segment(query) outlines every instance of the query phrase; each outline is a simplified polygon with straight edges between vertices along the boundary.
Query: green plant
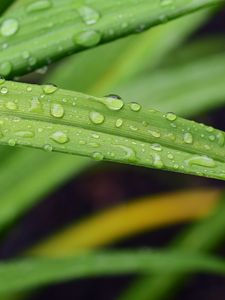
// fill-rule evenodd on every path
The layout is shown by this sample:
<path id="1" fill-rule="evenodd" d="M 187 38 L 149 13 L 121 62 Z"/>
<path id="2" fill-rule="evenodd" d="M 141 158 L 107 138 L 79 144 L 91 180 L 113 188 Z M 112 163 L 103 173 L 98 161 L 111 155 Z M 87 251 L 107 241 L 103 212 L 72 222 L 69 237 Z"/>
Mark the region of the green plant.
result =
<path id="1" fill-rule="evenodd" d="M 1 185 L 0 198 L 0 231 L 5 234 L 14 220 L 48 193 L 70 178 L 104 160 L 220 179 L 225 179 L 224 156 L 225 132 L 203 124 L 179 118 L 176 114 L 188 117 L 197 115 L 201 112 L 223 105 L 225 99 L 223 37 L 205 38 L 199 42 L 189 43 L 185 49 L 176 48 L 197 28 L 207 20 L 225 2 L 221 0 L 179 1 L 162 0 L 158 1 L 110 1 L 92 0 L 88 2 L 67 0 L 37 1 L 17 0 L 0 19 L 0 119 L 0 163 L 1 167 L 0 178 Z M 148 251 L 102 252 L 61 259 L 39 258 L 21 259 L 0 265 L 0 274 L 5 281 L 0 281 L 0 293 L 7 294 L 48 283 L 76 277 L 131 273 L 159 273 L 166 269 L 170 272 L 187 272 L 204 271 L 224 273 L 224 261 L 199 253 L 182 253 L 188 249 L 186 243 L 174 252 L 170 251 L 164 253 Z M 155 284 L 148 291 L 149 277 L 134 286 L 137 291 L 142 290 L 144 299 L 151 295 L 158 299 L 157 293 L 167 294 L 166 287 L 160 291 L 160 286 L 168 286 L 168 292 L 178 277 L 170 274 L 164 278 L 156 274 Z M 143 33 L 139 36 L 132 36 L 76 55 L 59 64 L 46 77 L 47 65 L 69 55 L 139 32 L 169 21 L 168 24 Z M 14 82 L 5 80 L 36 70 L 43 85 Z M 216 245 L 223 237 L 223 222 L 218 224 L 215 218 L 210 222 Z M 143 299 L 131 289 L 125 297 L 132 299 Z M 1 1 L 0 10 L 5 11 L 12 1 Z M 208 227 L 203 226 L 197 236 L 204 238 Z M 43 149 L 43 152 L 33 149 L 20 149 L 14 146 Z M 176 59 L 167 56 L 173 50 L 176 54 Z M 69 154 L 91 157 L 94 161 Z M 29 274 L 26 269 L 28 265 L 34 270 Z M 208 250 L 203 240 L 201 250 Z M 75 251 L 72 244 L 67 253 Z M 223 220 L 224 214 L 222 209 L 219 220 Z M 19 282 L 17 274 L 23 274 Z"/>

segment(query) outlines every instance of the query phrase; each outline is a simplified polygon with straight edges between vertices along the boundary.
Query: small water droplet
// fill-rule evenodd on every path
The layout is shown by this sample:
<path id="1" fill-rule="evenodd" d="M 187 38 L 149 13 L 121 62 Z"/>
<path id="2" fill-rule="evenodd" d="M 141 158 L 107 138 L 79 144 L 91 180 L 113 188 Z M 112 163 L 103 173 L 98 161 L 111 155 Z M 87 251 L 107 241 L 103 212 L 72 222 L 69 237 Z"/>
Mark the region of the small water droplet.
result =
<path id="1" fill-rule="evenodd" d="M 64 144 L 68 142 L 69 140 L 68 136 L 63 132 L 61 131 L 57 131 L 55 132 L 51 135 L 51 139 L 60 144 Z"/>
<path id="2" fill-rule="evenodd" d="M 104 122 L 105 118 L 102 114 L 98 112 L 92 111 L 91 113 L 90 111 L 89 117 L 91 121 L 95 124 L 102 124 Z"/>
<path id="3" fill-rule="evenodd" d="M 30 13 L 39 11 L 47 9 L 51 7 L 51 1 L 49 0 L 38 0 L 40 1 L 35 1 L 32 3 L 28 5 L 26 9 L 27 13 Z"/>
<path id="4" fill-rule="evenodd" d="M 133 102 L 131 103 L 130 104 L 130 109 L 135 112 L 136 112 L 140 111 L 141 107 L 141 105 L 137 103 Z"/>
<path id="5" fill-rule="evenodd" d="M 81 32 L 79 34 L 75 35 L 74 40 L 76 44 L 85 47 L 91 47 L 96 45 L 100 42 L 101 38 L 101 34 L 97 31 L 93 30 L 89 30 Z"/>
<path id="6" fill-rule="evenodd" d="M 156 154 L 154 154 L 153 159 L 153 164 L 155 167 L 160 169 L 164 167 L 162 166 L 164 166 L 162 161 L 160 155 Z"/>
<path id="7" fill-rule="evenodd" d="M 153 144 L 150 146 L 152 150 L 156 151 L 160 151 L 158 152 L 162 151 L 162 146 L 158 144 Z"/>
<path id="8" fill-rule="evenodd" d="M 58 103 L 55 103 L 51 105 L 51 115 L 57 118 L 62 118 L 64 115 L 64 109 L 62 105 Z"/>
<path id="9" fill-rule="evenodd" d="M 166 119 L 170 121 L 174 121 L 178 118 L 177 117 L 174 113 L 170 112 L 166 114 L 165 115 Z"/>
<path id="10" fill-rule="evenodd" d="M 87 6 L 80 6 L 82 7 L 78 8 L 78 12 L 81 17 L 85 23 L 85 24 L 90 25 L 96 24 L 97 22 L 100 18 L 100 13 L 95 9 L 91 7 Z"/>
<path id="11" fill-rule="evenodd" d="M 193 137 L 191 133 L 187 132 L 188 133 L 185 133 L 183 138 L 185 143 L 190 144 L 194 143 L 193 142 Z"/>
<path id="12" fill-rule="evenodd" d="M 30 111 L 33 112 L 41 112 L 42 110 L 42 106 L 39 100 L 35 97 L 31 100 L 31 104 Z"/>
<path id="13" fill-rule="evenodd" d="M 116 120 L 115 126 L 118 128 L 122 126 L 123 122 L 123 120 L 119 118 L 119 119 Z"/>
<path id="14" fill-rule="evenodd" d="M 135 162 L 137 158 L 136 159 L 136 154 L 135 150 L 130 147 L 129 147 L 122 145 L 114 145 L 117 147 L 121 149 L 125 152 L 125 157 L 124 157 L 127 161 L 131 162 Z"/>
<path id="15" fill-rule="evenodd" d="M 100 152 L 95 152 L 92 154 L 92 158 L 97 161 L 102 161 L 104 159 L 104 155 Z"/>
<path id="16" fill-rule="evenodd" d="M 34 137 L 34 132 L 30 131 L 17 131 L 15 134 L 16 136 L 24 138 L 30 138 Z"/>
<path id="17" fill-rule="evenodd" d="M 159 132 L 151 130 L 148 130 L 148 131 L 153 137 L 158 138 L 162 135 L 159 133 Z"/>
<path id="18" fill-rule="evenodd" d="M 12 110 L 16 110 L 17 108 L 17 106 L 15 102 L 11 101 L 8 102 L 7 101 L 5 105 L 7 109 Z"/>
<path id="19" fill-rule="evenodd" d="M 2 87 L 0 90 L 1 94 L 7 94 L 8 92 L 8 91 L 7 87 Z"/>
<path id="20" fill-rule="evenodd" d="M 14 35 L 18 30 L 19 28 L 19 22 L 15 19 L 12 18 L 4 20 L 2 24 L 1 23 L 0 33 L 3 35 L 1 36 L 6 36 L 6 37 Z"/>
<path id="21" fill-rule="evenodd" d="M 205 167 L 211 167 L 211 168 L 216 166 L 215 161 L 211 158 L 207 156 L 196 156 L 198 155 L 191 157 L 190 159 L 186 160 L 186 164 L 187 163 L 192 166 L 193 165 L 195 165 Z"/>
<path id="22" fill-rule="evenodd" d="M 9 139 L 8 141 L 8 145 L 11 146 L 15 146 L 16 144 L 16 140 L 14 139 Z"/>
<path id="23" fill-rule="evenodd" d="M 58 88 L 58 87 L 52 84 L 46 84 L 48 85 L 44 85 L 43 88 L 43 92 L 46 94 L 53 94 Z"/>
<path id="24" fill-rule="evenodd" d="M 53 151 L 53 147 L 49 144 L 45 144 L 47 145 L 44 145 L 43 149 L 48 152 L 49 152 Z"/>

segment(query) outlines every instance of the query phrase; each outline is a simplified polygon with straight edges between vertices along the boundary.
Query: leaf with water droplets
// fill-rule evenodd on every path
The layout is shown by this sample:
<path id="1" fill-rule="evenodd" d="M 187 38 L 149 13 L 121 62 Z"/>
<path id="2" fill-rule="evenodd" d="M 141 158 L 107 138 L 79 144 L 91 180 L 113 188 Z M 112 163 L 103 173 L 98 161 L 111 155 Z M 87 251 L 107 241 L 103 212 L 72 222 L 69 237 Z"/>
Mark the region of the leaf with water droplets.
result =
<path id="1" fill-rule="evenodd" d="M 53 86 L 48 86 L 47 91 L 43 93 L 46 87 L 3 81 L 4 92 L 0 94 L 0 128 L 2 135 L 0 139 L 0 143 L 12 146 L 21 145 L 29 147 L 41 148 L 47 151 L 54 151 L 91 157 L 96 160 L 106 160 L 191 174 L 221 179 L 225 180 L 225 162 L 224 133 L 211 127 L 200 124 L 180 118 L 171 112 L 164 114 L 152 109 L 147 109 L 136 102 L 127 103 L 119 97 L 107 96 L 101 98 L 59 89 Z M 76 99 L 76 104 L 74 107 L 74 99 Z"/>
<path id="2" fill-rule="evenodd" d="M 127 0 L 125 4 L 124 1 L 116 1 L 112 0 L 102 1 L 94 0 L 89 3 L 83 4 L 78 1 L 71 0 L 67 0 L 65 5 L 64 1 L 50 0 L 38 0 L 30 2 L 24 1 L 17 5 L 4 16 L 0 20 L 0 44 L 1 48 L 0 65 L 0 74 L 10 78 L 16 75 L 24 74 L 41 67 L 45 67 L 52 62 L 73 53 L 108 42 L 115 39 L 145 30 L 151 27 L 192 12 L 225 1 L 223 0 L 213 0 L 191 1 L 181 0 L 176 2 L 167 0 L 160 1 L 158 0 L 143 0 L 139 1 Z"/>

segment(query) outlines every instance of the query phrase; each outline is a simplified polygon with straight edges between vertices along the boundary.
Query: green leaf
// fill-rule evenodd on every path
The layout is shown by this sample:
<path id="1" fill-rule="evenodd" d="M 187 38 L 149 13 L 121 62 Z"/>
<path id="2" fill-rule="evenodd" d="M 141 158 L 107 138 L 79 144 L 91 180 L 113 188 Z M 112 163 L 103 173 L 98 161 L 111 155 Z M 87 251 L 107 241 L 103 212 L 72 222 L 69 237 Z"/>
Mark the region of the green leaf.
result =
<path id="1" fill-rule="evenodd" d="M 146 0 L 137 1 L 133 0 L 127 0 L 126 3 L 118 0 L 111 0 L 107 1 L 99 0 L 92 0 L 88 6 L 82 1 L 75 1 L 71 0 L 61 1 L 54 0 L 50 1 L 46 0 L 20 5 L 15 9 L 9 12 L 5 18 L 0 19 L 0 33 L 1 31 L 0 42 L 2 48 L 0 60 L 0 74 L 9 77 L 16 75 L 24 74 L 73 53 L 104 43 L 135 33 L 145 30 L 151 27 L 168 21 L 203 8 L 218 4 L 224 3 L 224 0 L 206 0 L 187 2 L 186 0 L 172 1 L 171 2 L 154 0 L 150 1 Z"/>
<path id="2" fill-rule="evenodd" d="M 0 14 L 3 14 L 8 7 L 15 1 L 13 0 L 1 0 L 0 3 Z"/>
<path id="3" fill-rule="evenodd" d="M 194 255 L 183 252 L 169 252 L 158 251 L 140 250 L 138 251 L 126 251 L 114 252 L 110 251 L 104 252 L 98 252 L 74 257 L 53 259 L 41 258 L 28 258 L 0 263 L 0 274 L 1 278 L 0 285 L 0 294 L 4 295 L 10 293 L 24 290 L 56 282 L 80 278 L 104 276 L 121 275 L 140 273 L 138 274 L 159 273 L 178 272 L 182 271 L 191 272 L 215 272 L 219 274 L 225 274 L 225 264 L 223 260 L 209 256 L 196 254 Z"/>
<path id="4" fill-rule="evenodd" d="M 221 179 L 225 179 L 224 160 L 224 146 L 225 140 L 223 132 L 210 127 L 180 118 L 172 113 L 163 114 L 152 109 L 142 108 L 140 104 L 133 102 L 125 104 L 122 99 L 112 96 L 108 96 L 101 98 L 66 90 L 61 90 L 52 85 L 41 86 L 2 81 L 0 89 L 0 108 L 1 136 L 0 143 L 12 146 L 19 145 L 42 149 L 48 152 L 54 151 L 87 156 L 99 161 L 105 160 L 161 169 Z"/>

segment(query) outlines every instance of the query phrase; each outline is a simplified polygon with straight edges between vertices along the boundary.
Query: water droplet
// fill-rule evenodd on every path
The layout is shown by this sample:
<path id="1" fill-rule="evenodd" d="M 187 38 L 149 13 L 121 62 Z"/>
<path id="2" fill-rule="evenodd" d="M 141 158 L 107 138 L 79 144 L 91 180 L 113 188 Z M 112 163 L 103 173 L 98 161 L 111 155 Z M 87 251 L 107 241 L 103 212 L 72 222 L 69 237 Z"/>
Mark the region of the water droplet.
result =
<path id="1" fill-rule="evenodd" d="M 51 110 L 51 115 L 57 118 L 62 118 L 64 115 L 64 109 L 62 105 L 58 103 L 54 103 L 53 105 L 52 103 Z"/>
<path id="2" fill-rule="evenodd" d="M 98 112 L 92 111 L 91 113 L 90 111 L 89 117 L 91 121 L 95 124 L 101 124 L 103 123 L 105 118 L 102 114 Z"/>
<path id="3" fill-rule="evenodd" d="M 103 98 L 102 97 L 100 101 L 107 106 L 108 109 L 115 111 L 121 110 L 124 105 L 124 104 L 123 100 L 119 97 L 115 95 L 111 95 L 107 96 Z"/>
<path id="4" fill-rule="evenodd" d="M 12 69 L 12 64 L 10 62 L 6 61 L 0 64 L 0 74 L 3 76 L 7 76 L 11 73 Z"/>
<path id="5" fill-rule="evenodd" d="M 61 131 L 57 131 L 55 132 L 51 135 L 51 139 L 58 143 L 63 144 L 67 143 L 69 140 L 68 136 L 63 132 Z"/>
<path id="6" fill-rule="evenodd" d="M 159 133 L 159 132 L 151 130 L 148 130 L 148 131 L 153 137 L 158 138 L 162 135 Z"/>
<path id="7" fill-rule="evenodd" d="M 100 136 L 98 134 L 94 133 L 91 135 L 91 136 L 96 139 L 99 139 Z"/>
<path id="8" fill-rule="evenodd" d="M 16 140 L 14 139 L 9 139 L 8 141 L 8 145 L 11 146 L 15 146 L 16 144 Z"/>
<path id="9" fill-rule="evenodd" d="M 15 134 L 16 136 L 24 138 L 30 138 L 34 137 L 34 132 L 30 131 L 17 131 Z"/>
<path id="10" fill-rule="evenodd" d="M 120 145 L 114 145 L 117 147 L 121 149 L 125 152 L 125 157 L 124 157 L 127 161 L 132 162 L 136 161 L 137 157 L 136 159 L 136 151 L 135 153 L 134 149 L 131 148 L 126 146 Z"/>
<path id="11" fill-rule="evenodd" d="M 79 8 L 78 7 L 78 12 L 85 23 L 85 24 L 90 25 L 96 24 L 100 17 L 100 16 L 99 12 L 91 7 L 87 6 L 83 6 Z"/>
<path id="12" fill-rule="evenodd" d="M 185 143 L 190 144 L 194 143 L 193 142 L 193 137 L 191 133 L 187 132 L 188 133 L 185 133 L 183 138 Z"/>
<path id="13" fill-rule="evenodd" d="M 102 153 L 98 152 L 94 152 L 92 155 L 92 158 L 97 161 L 100 161 L 104 159 L 104 155 Z"/>
<path id="14" fill-rule="evenodd" d="M 210 135 L 209 138 L 210 141 L 215 141 L 216 137 L 214 135 Z"/>
<path id="15" fill-rule="evenodd" d="M 37 98 L 34 97 L 31 101 L 31 105 L 30 110 L 32 112 L 41 112 L 42 110 L 42 106 L 40 102 Z"/>
<path id="16" fill-rule="evenodd" d="M 36 1 L 28 5 L 26 9 L 27 12 L 30 13 L 43 10 L 47 9 L 51 7 L 51 1 L 47 0 L 38 0 L 40 1 Z"/>
<path id="17" fill-rule="evenodd" d="M 5 83 L 5 78 L 4 77 L 0 75 L 0 85 L 4 83 Z"/>
<path id="18" fill-rule="evenodd" d="M 43 88 L 43 92 L 46 94 L 52 94 L 58 89 L 57 86 L 56 86 L 52 84 L 46 84 L 48 85 L 44 85 Z"/>
<path id="19" fill-rule="evenodd" d="M 214 128 L 210 126 L 207 126 L 206 129 L 206 131 L 210 133 L 214 131 Z"/>
<path id="20" fill-rule="evenodd" d="M 2 87 L 0 90 L 1 94 L 7 94 L 8 92 L 8 91 L 7 87 Z"/>
<path id="21" fill-rule="evenodd" d="M 167 157 L 169 157 L 167 158 L 171 160 L 175 158 L 174 157 L 170 152 Z"/>
<path id="22" fill-rule="evenodd" d="M 7 109 L 12 110 L 16 110 L 17 108 L 17 106 L 15 102 L 11 101 L 8 102 L 7 101 L 5 105 Z"/>
<path id="23" fill-rule="evenodd" d="M 74 39 L 76 44 L 85 47 L 91 47 L 96 45 L 100 42 L 101 38 L 101 34 L 97 31 L 93 30 L 86 30 L 88 31 L 84 31 L 76 35 Z"/>
<path id="24" fill-rule="evenodd" d="M 141 107 L 141 105 L 137 103 L 133 102 L 131 104 L 130 102 L 130 107 L 132 111 L 136 112 L 140 111 Z"/>
<path id="25" fill-rule="evenodd" d="M 50 144 L 45 144 L 47 145 L 44 145 L 43 149 L 48 152 L 50 152 L 54 149 L 53 148 Z"/>
<path id="26" fill-rule="evenodd" d="M 207 156 L 196 156 L 198 155 L 191 157 L 190 159 L 186 160 L 186 164 L 187 163 L 192 166 L 193 165 L 195 165 L 205 167 L 215 167 L 215 161 L 211 158 Z"/>
<path id="27" fill-rule="evenodd" d="M 153 144 L 150 146 L 152 150 L 156 151 L 160 151 L 158 152 L 162 151 L 162 146 L 158 144 Z"/>
<path id="28" fill-rule="evenodd" d="M 116 120 L 115 126 L 118 128 L 122 126 L 123 122 L 123 120 L 119 118 L 119 119 Z"/>
<path id="29" fill-rule="evenodd" d="M 167 120 L 171 121 L 175 121 L 177 118 L 177 116 L 173 113 L 170 112 L 165 115 L 165 116 Z"/>
<path id="30" fill-rule="evenodd" d="M 159 169 L 163 168 L 163 163 L 161 159 L 160 155 L 156 154 L 154 154 L 153 159 L 153 165 L 157 168 L 161 168 Z"/>
<path id="31" fill-rule="evenodd" d="M 3 37 L 4 36 L 8 36 L 6 37 L 14 35 L 18 30 L 19 28 L 19 24 L 17 20 L 12 18 L 4 20 L 1 26 L 0 31 Z"/>
<path id="32" fill-rule="evenodd" d="M 222 132 L 218 132 L 217 134 L 217 138 L 219 146 L 222 146 L 220 147 L 224 146 L 225 140 L 224 134 Z"/>

